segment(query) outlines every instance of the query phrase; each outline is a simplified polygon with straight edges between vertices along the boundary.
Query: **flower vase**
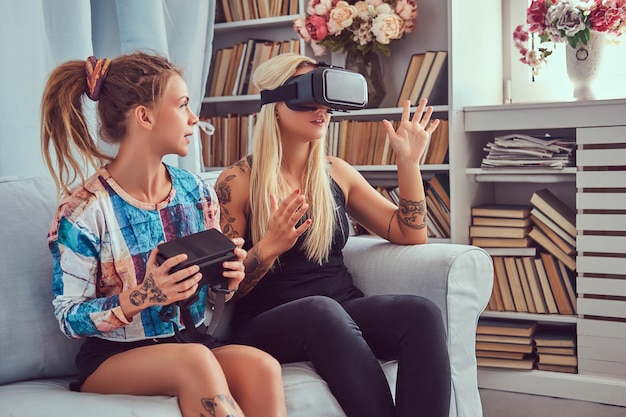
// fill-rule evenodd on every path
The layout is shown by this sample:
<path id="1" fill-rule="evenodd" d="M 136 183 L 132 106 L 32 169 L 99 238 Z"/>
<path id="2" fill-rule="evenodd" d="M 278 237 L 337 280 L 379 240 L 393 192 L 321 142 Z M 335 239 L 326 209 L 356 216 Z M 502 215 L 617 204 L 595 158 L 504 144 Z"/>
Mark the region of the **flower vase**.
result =
<path id="1" fill-rule="evenodd" d="M 375 108 L 379 107 L 385 97 L 386 93 L 380 60 L 377 53 L 371 52 L 363 54 L 361 51 L 355 48 L 351 48 L 347 50 L 345 61 L 345 68 L 352 71 L 360 73 L 364 76 L 367 82 L 368 96 L 368 103 L 367 108 Z"/>
<path id="2" fill-rule="evenodd" d="M 592 88 L 592 84 L 598 73 L 604 42 L 604 33 L 591 30 L 587 44 L 578 43 L 574 49 L 568 43 L 566 46 L 566 66 L 568 76 L 574 87 L 573 96 L 574 100 L 587 100 L 595 98 Z"/>

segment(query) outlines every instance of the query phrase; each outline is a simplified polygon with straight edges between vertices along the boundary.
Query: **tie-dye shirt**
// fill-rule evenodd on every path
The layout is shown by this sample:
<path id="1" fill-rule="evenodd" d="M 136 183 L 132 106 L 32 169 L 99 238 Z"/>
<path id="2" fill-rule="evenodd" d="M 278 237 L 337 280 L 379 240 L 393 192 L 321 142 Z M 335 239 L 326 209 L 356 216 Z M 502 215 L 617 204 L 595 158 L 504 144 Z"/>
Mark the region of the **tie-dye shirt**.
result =
<path id="1" fill-rule="evenodd" d="M 122 190 L 104 168 L 62 200 L 48 235 L 48 243 L 54 259 L 53 274 L 54 312 L 62 331 L 70 338 L 94 336 L 109 340 L 128 341 L 172 336 L 174 332 L 173 323 L 162 321 L 158 314 L 162 306 L 153 306 L 143 310 L 128 322 L 120 306 L 118 293 L 142 284 L 145 275 L 146 263 L 150 253 L 159 243 L 212 228 L 219 228 L 219 206 L 215 192 L 212 187 L 190 172 L 166 165 L 172 181 L 172 188 L 166 200 L 156 205 L 138 201 Z M 204 320 L 207 288 L 203 287 L 199 299 L 189 310 L 197 325 Z M 173 320 L 183 329 L 179 313 Z"/>

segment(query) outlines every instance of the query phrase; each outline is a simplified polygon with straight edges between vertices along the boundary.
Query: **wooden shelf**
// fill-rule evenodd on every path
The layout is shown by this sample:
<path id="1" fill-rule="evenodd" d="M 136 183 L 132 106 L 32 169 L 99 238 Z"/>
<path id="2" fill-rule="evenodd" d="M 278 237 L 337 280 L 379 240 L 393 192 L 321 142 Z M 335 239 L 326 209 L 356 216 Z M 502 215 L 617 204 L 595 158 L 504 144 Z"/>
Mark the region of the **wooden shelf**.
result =
<path id="1" fill-rule="evenodd" d="M 576 167 L 567 167 L 561 170 L 539 169 L 531 169 L 515 168 L 497 169 L 467 168 L 465 172 L 473 177 L 474 182 L 508 182 L 519 183 L 523 182 L 534 183 L 547 183 L 572 182 L 576 182 Z"/>

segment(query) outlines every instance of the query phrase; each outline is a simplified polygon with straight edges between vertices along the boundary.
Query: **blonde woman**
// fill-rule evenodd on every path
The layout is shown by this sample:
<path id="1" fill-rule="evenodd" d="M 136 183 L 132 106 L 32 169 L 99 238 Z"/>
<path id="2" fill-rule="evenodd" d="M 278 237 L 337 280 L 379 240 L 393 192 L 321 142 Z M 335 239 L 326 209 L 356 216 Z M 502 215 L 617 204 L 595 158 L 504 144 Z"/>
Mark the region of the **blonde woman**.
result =
<path id="1" fill-rule="evenodd" d="M 189 109 L 189 93 L 179 70 L 162 57 L 137 52 L 110 60 L 90 57 L 85 61 L 69 61 L 57 67 L 49 77 L 42 101 L 42 145 L 45 159 L 63 196 L 49 233 L 48 241 L 54 262 L 53 275 L 54 311 L 62 331 L 70 338 L 85 339 L 76 360 L 80 374 L 70 388 L 76 391 L 106 394 L 159 395 L 177 396 L 182 416 L 287 416 L 280 366 L 276 360 L 262 351 L 246 346 L 192 343 L 180 343 L 175 331 L 186 332 L 177 307 L 171 320 L 160 319 L 161 307 L 187 299 L 196 293 L 201 276 L 197 264 L 173 273 L 169 270 L 187 258 L 183 253 L 157 265 L 158 243 L 219 226 L 219 208 L 214 191 L 193 174 L 161 162 L 165 154 L 187 155 L 190 135 L 199 118 Z M 120 145 L 116 157 L 110 158 L 99 149 L 88 130 L 82 103 L 87 98 L 97 102 L 100 135 L 108 142 Z M 233 239 L 237 259 L 223 264 L 230 289 L 234 291 L 244 277 L 242 239 Z M 212 291 L 203 285 L 198 298 L 189 308 L 196 327 L 203 323 L 206 302 Z M 85 160 L 90 162 L 96 172 L 87 178 L 81 168 Z"/>
<path id="2" fill-rule="evenodd" d="M 400 202 L 398 208 L 378 194 L 357 171 L 343 160 L 325 154 L 325 137 L 330 118 L 329 107 L 318 104 L 303 108 L 280 101 L 263 103 L 257 119 L 252 154 L 222 172 L 216 186 L 222 210 L 221 226 L 230 237 L 245 237 L 248 255 L 245 261 L 246 275 L 235 297 L 234 335 L 236 341 L 263 349 L 282 362 L 311 361 L 349 417 L 412 416 L 444 417 L 448 415 L 450 400 L 450 371 L 441 312 L 433 302 L 411 295 L 365 296 L 354 284 L 341 256 L 348 235 L 347 214 L 376 234 L 397 244 L 422 244 L 428 241 L 424 221 L 426 208 L 419 163 L 427 141 L 440 122 L 431 118 L 433 109 L 420 102 L 413 117 L 409 116 L 410 103 L 405 103 L 397 131 L 388 120 L 383 122 L 397 159 Z M 274 91 L 294 76 L 302 76 L 315 69 L 317 64 L 310 58 L 294 54 L 283 54 L 259 66 L 252 79 L 260 91 Z M 377 359 L 399 359 L 395 401 Z"/>

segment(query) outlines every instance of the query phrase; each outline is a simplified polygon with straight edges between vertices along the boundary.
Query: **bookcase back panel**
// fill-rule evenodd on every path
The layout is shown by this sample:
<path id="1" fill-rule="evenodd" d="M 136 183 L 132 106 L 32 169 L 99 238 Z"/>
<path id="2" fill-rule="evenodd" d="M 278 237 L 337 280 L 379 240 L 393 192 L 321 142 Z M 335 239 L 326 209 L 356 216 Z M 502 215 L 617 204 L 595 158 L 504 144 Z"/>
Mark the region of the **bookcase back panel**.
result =
<path id="1" fill-rule="evenodd" d="M 583 235 L 578 235 L 576 241 L 576 249 L 580 252 L 592 252 L 615 253 L 624 253 L 626 246 L 626 236 L 605 236 Z"/>
<path id="2" fill-rule="evenodd" d="M 578 187 L 585 188 L 601 188 L 626 187 L 626 173 L 623 171 L 615 171 L 611 172 L 607 171 L 578 171 L 576 174 L 576 183 Z"/>
<path id="3" fill-rule="evenodd" d="M 577 270 L 579 274 L 584 273 L 609 274 L 624 275 L 626 272 L 626 259 L 622 258 L 615 258 L 592 256 L 577 256 Z"/>
<path id="4" fill-rule="evenodd" d="M 626 317 L 626 301 L 599 299 L 582 298 L 578 298 L 577 303 L 578 315 L 625 319 Z M 626 334 L 622 334 L 622 337 L 626 337 Z M 626 361 L 626 355 L 623 360 Z"/>
<path id="5" fill-rule="evenodd" d="M 577 214 L 576 221 L 577 229 L 583 231 L 606 231 L 610 230 L 615 231 L 626 231 L 626 214 Z"/>
<path id="6" fill-rule="evenodd" d="M 619 296 L 626 296 L 626 278 L 622 279 L 595 278 L 583 277 L 579 277 L 577 281 L 577 291 L 579 295 L 584 294 L 606 295 Z M 626 336 L 626 328 L 625 330 L 625 338 Z"/>
<path id="7" fill-rule="evenodd" d="M 577 193 L 576 198 L 576 205 L 577 209 L 614 210 L 624 210 L 626 207 L 626 193 Z"/>

